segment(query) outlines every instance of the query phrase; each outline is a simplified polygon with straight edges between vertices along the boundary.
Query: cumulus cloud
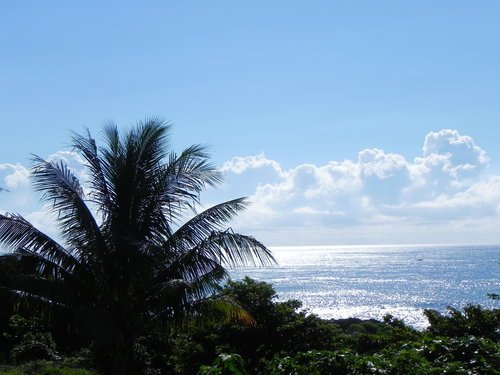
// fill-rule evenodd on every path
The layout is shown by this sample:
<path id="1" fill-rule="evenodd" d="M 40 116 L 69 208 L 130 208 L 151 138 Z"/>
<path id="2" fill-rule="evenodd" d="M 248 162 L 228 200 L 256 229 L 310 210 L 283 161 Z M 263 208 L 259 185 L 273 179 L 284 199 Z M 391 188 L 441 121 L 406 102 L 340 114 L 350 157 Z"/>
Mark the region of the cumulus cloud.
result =
<path id="1" fill-rule="evenodd" d="M 33 209 L 37 202 L 30 189 L 30 174 L 29 169 L 18 163 L 16 164 L 0 164 L 0 187 L 6 190 L 0 192 L 0 211 L 5 212 L 18 212 L 27 209 Z"/>
<path id="2" fill-rule="evenodd" d="M 253 169 L 261 169 L 268 168 L 276 173 L 276 174 L 281 175 L 283 172 L 281 167 L 279 163 L 275 161 L 267 159 L 264 154 L 260 154 L 255 156 L 235 157 L 229 161 L 224 163 L 221 169 L 222 172 L 229 172 L 237 174 L 241 174 L 246 171 Z"/>
<path id="3" fill-rule="evenodd" d="M 351 233 L 350 241 L 356 237 L 353 228 L 359 229 L 358 243 L 363 233 L 378 242 L 381 233 L 397 230 L 409 236 L 420 231 L 415 229 L 441 220 L 441 228 L 457 228 L 451 224 L 474 218 L 498 220 L 500 215 L 500 176 L 481 181 L 481 173 L 489 163 L 486 152 L 476 145 L 470 136 L 463 136 L 456 130 L 445 129 L 437 132 L 431 132 L 425 137 L 421 156 L 409 161 L 404 156 L 375 148 L 360 151 L 357 160 L 332 161 L 325 165 L 303 164 L 287 170 L 283 169 L 278 161 L 268 159 L 263 155 L 235 158 L 224 164 L 222 169 L 228 176 L 230 186 L 237 186 L 239 180 L 251 172 L 253 181 L 250 197 L 254 203 L 236 224 L 246 229 L 263 233 L 274 242 L 284 241 L 290 244 L 307 237 L 306 243 L 314 242 L 314 233 L 321 235 L 322 241 L 336 242 L 335 236 L 340 234 L 346 238 L 345 233 Z M 434 239 L 440 239 L 434 229 L 427 233 L 434 233 Z M 273 228 L 272 233 L 266 228 Z"/>
<path id="4" fill-rule="evenodd" d="M 423 156 L 416 159 L 415 164 L 421 167 L 419 170 L 423 175 L 429 174 L 435 178 L 439 178 L 437 172 L 443 177 L 458 182 L 463 179 L 472 178 L 476 177 L 488 164 L 489 160 L 485 151 L 476 145 L 471 137 L 467 136 L 461 136 L 457 130 L 444 129 L 438 132 L 431 132 L 426 136 L 423 148 Z"/>
<path id="5" fill-rule="evenodd" d="M 359 153 L 358 163 L 360 175 L 365 194 L 375 202 L 386 203 L 396 203 L 400 200 L 402 192 L 411 182 L 411 176 L 408 163 L 404 157 L 400 155 L 391 153 L 386 153 L 382 150 L 376 149 L 367 149 Z"/>
<path id="6" fill-rule="evenodd" d="M 28 169 L 22 165 L 18 163 L 19 164 L 0 164 L 0 175 L 2 178 L 3 182 L 0 186 L 4 186 L 10 189 L 14 189 L 25 186 L 29 185 L 29 176 L 30 174 Z"/>
<path id="7" fill-rule="evenodd" d="M 438 132 L 430 132 L 425 138 L 423 149 L 423 154 L 424 158 L 434 154 L 440 155 L 450 155 L 452 164 L 459 165 L 463 165 L 467 164 L 472 165 L 483 165 L 487 163 L 488 159 L 485 151 L 478 147 L 470 136 L 461 136 L 457 130 L 445 129 Z"/>

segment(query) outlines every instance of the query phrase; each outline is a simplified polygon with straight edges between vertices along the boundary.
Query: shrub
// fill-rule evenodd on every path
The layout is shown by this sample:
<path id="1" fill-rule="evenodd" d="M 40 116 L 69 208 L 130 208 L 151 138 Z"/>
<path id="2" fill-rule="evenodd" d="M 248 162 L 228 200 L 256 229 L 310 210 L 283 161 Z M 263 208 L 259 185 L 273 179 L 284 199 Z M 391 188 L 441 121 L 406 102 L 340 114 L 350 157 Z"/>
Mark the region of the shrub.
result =
<path id="1" fill-rule="evenodd" d="M 60 367 L 42 362 L 37 361 L 29 363 L 17 368 L 8 370 L 0 371 L 0 375 L 96 375 L 95 373 L 89 370 L 78 368 L 64 367 Z"/>
<path id="2" fill-rule="evenodd" d="M 28 332 L 23 337 L 21 341 L 16 345 L 15 345 L 10 354 L 12 361 L 17 364 L 37 360 L 59 360 L 60 358 L 57 353 L 55 344 L 50 333 L 39 333 L 41 332 L 34 333 Z"/>
<path id="3" fill-rule="evenodd" d="M 349 352 L 315 351 L 310 351 L 303 353 L 296 353 L 295 355 L 282 357 L 277 356 L 266 363 L 265 373 L 271 375 L 289 374 L 302 375 L 321 375 L 325 374 L 346 375 L 353 374 L 353 364 L 356 354 Z"/>
<path id="4" fill-rule="evenodd" d="M 226 354 L 222 353 L 217 357 L 212 366 L 201 366 L 198 375 L 246 375 L 247 373 L 245 360 L 239 355 L 237 354 Z"/>
<path id="5" fill-rule="evenodd" d="M 479 305 L 467 305 L 462 312 L 456 309 L 450 307 L 448 316 L 443 315 L 433 310 L 426 310 L 424 312 L 428 319 L 430 324 L 428 331 L 436 335 L 443 336 L 456 337 L 473 335 L 475 336 L 489 338 L 496 341 L 500 340 L 500 309 L 495 309 L 489 310 L 484 308 Z"/>

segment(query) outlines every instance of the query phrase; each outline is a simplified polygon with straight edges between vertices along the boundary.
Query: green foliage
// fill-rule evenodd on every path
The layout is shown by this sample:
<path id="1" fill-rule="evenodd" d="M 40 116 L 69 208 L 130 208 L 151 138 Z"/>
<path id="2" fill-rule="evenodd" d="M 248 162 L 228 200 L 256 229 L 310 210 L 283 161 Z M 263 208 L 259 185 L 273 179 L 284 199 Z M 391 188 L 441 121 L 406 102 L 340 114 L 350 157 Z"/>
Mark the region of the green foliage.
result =
<path id="1" fill-rule="evenodd" d="M 84 369 L 64 368 L 51 367 L 47 367 L 41 374 L 42 375 L 93 375 L 94 373 Z"/>
<path id="2" fill-rule="evenodd" d="M 16 342 L 19 342 L 26 334 L 31 333 L 35 333 L 44 332 L 45 328 L 40 320 L 36 318 L 26 318 L 17 314 L 15 314 L 9 317 L 9 328 L 5 335 Z"/>
<path id="3" fill-rule="evenodd" d="M 265 372 L 270 375 L 288 374 L 305 375 L 315 375 L 331 373 L 342 375 L 351 373 L 352 368 L 350 364 L 353 353 L 341 353 L 326 351 L 310 351 L 306 352 L 300 352 L 293 356 L 276 357 L 266 363 Z"/>
<path id="4" fill-rule="evenodd" d="M 24 375 L 23 372 L 16 370 L 1 370 L 0 368 L 0 375 Z"/>
<path id="5" fill-rule="evenodd" d="M 222 353 L 217 357 L 212 366 L 201 366 L 198 375 L 244 375 L 248 374 L 246 369 L 246 365 L 244 359 L 240 355 L 236 354 L 226 354 Z"/>
<path id="6" fill-rule="evenodd" d="M 336 325 L 300 310 L 301 302 L 296 300 L 281 302 L 275 301 L 276 292 L 269 283 L 256 281 L 247 277 L 240 281 L 229 281 L 222 292 L 231 297 L 254 317 L 256 323 L 252 326 L 244 326 L 236 324 L 227 324 L 220 326 L 215 344 L 220 352 L 238 353 L 244 357 L 248 364 L 249 368 L 256 370 L 260 365 L 262 358 L 271 358 L 277 353 L 294 353 L 300 351 L 319 350 L 338 345 L 339 329 Z"/>
<path id="7" fill-rule="evenodd" d="M 58 360 L 59 356 L 56 349 L 56 345 L 51 334 L 47 330 L 39 319 L 34 318 L 30 319 L 25 318 L 16 314 L 10 317 L 7 330 L 3 334 L 4 339 L 9 343 L 9 357 L 12 362 L 17 363 L 21 363 L 38 360 Z"/>
<path id="8" fill-rule="evenodd" d="M 441 342 L 439 347 L 427 348 L 397 348 L 387 349 L 375 354 L 362 354 L 351 351 L 311 351 L 283 357 L 278 356 L 266 362 L 266 367 L 262 374 L 327 375 L 331 374 L 342 375 L 366 375 L 373 374 L 406 375 L 410 374 L 421 375 L 460 374 L 471 374 L 492 375 L 499 374 L 498 346 L 494 347 L 491 341 L 489 349 L 485 350 L 484 344 L 471 343 L 466 339 L 455 342 L 451 341 Z M 434 357 L 438 352 L 438 356 Z"/>
<path id="9" fill-rule="evenodd" d="M 491 310 L 485 309 L 478 305 L 467 305 L 462 312 L 453 308 L 449 308 L 449 315 L 446 316 L 432 310 L 426 310 L 425 313 L 430 323 L 429 332 L 441 336 L 457 337 L 470 335 L 488 338 L 495 340 L 500 340 L 500 309 L 493 309 Z"/>
<path id="10" fill-rule="evenodd" d="M 37 360 L 56 360 L 60 359 L 56 349 L 56 345 L 54 342 L 50 333 L 44 333 L 36 332 L 38 333 L 27 332 L 22 338 L 19 343 L 14 346 L 10 353 L 10 356 L 13 362 L 17 364 Z"/>
<path id="11" fill-rule="evenodd" d="M 61 367 L 43 362 L 33 362 L 14 369 L 6 370 L 0 370 L 0 375 L 97 375 L 93 372 L 85 369 L 77 368 L 65 367 Z"/>
<path id="12" fill-rule="evenodd" d="M 278 302 L 272 285 L 247 278 L 240 281 L 230 281 L 222 290 L 223 296 L 253 315 L 255 323 L 247 326 L 233 319 L 215 324 L 210 321 L 206 325 L 185 324 L 180 331 L 158 325 L 150 325 L 150 335 L 142 337 L 134 343 L 132 358 L 129 362 L 128 371 L 133 374 L 156 375 L 167 373 L 178 375 L 242 374 L 351 375 L 385 374 L 390 375 L 419 375 L 464 374 L 499 375 L 500 361 L 499 325 L 500 317 L 498 309 L 488 310 L 476 305 L 468 305 L 461 311 L 452 308 L 447 315 L 426 311 L 430 324 L 427 330 L 418 332 L 391 316 L 385 316 L 383 322 L 354 319 L 327 321 L 300 310 L 301 303 L 295 300 Z M 12 357 L 18 361 L 40 358 L 56 358 L 55 346 L 41 321 L 15 315 L 10 318 L 6 336 L 13 344 Z M 77 375 L 93 374 L 87 370 L 59 366 L 45 367 L 38 365 L 8 371 L 4 374 Z M 88 361 L 89 351 L 83 352 L 61 362 L 78 366 Z"/>
<path id="13" fill-rule="evenodd" d="M 0 363 L 6 361 L 5 354 L 11 350 L 12 344 L 11 338 L 8 332 L 9 330 L 9 320 L 13 313 L 13 303 L 12 298 L 8 290 L 0 288 Z M 4 285 L 8 284 L 10 277 L 10 272 L 12 271 L 7 268 L 9 267 L 3 267 L 5 268 L 0 270 L 0 285 Z"/>
<path id="14" fill-rule="evenodd" d="M 467 306 L 464 311 L 431 319 L 431 325 L 427 331 L 417 331 L 391 316 L 386 316 L 382 322 L 372 320 L 346 319 L 335 321 L 325 321 L 298 309 L 302 305 L 297 301 L 277 302 L 275 292 L 270 284 L 246 278 L 240 281 L 230 281 L 223 290 L 256 318 L 256 324 L 252 326 L 226 324 L 185 336 L 191 348 L 200 343 L 196 356 L 205 357 L 211 353 L 238 353 L 246 360 L 247 368 L 254 374 L 342 374 L 435 375 L 447 373 L 452 374 L 498 374 L 495 369 L 500 366 L 498 362 L 499 344 L 493 339 L 498 322 L 498 310 L 486 310 L 476 306 Z M 203 371 L 220 371 L 218 367 L 204 365 Z M 477 336 L 471 336 L 469 332 L 475 332 Z M 459 325 L 459 330 L 454 329 L 454 325 Z"/>
<path id="15" fill-rule="evenodd" d="M 201 364 L 201 362 L 205 357 L 205 349 L 202 341 L 195 335 L 180 334 L 175 339 L 173 345 L 175 346 L 169 361 L 174 374 L 195 374 Z M 194 332 L 199 331 L 195 329 Z"/>
<path id="16" fill-rule="evenodd" d="M 446 368 L 450 367 L 458 369 L 464 373 L 493 374 L 497 374 L 494 369 L 500 367 L 500 359 L 498 355 L 500 352 L 500 344 L 487 338 L 481 338 L 473 336 L 453 337 L 440 337 L 424 335 L 421 340 L 408 344 L 411 350 L 419 353 L 437 368 Z"/>
<path id="17" fill-rule="evenodd" d="M 345 319 L 337 322 L 342 325 L 343 333 L 342 338 L 343 348 L 352 350 L 361 354 L 373 354 L 389 348 L 398 348 L 406 343 L 416 339 L 420 336 L 419 332 L 405 325 L 389 316 L 386 316 L 383 322 L 373 320 L 363 321 L 356 319 Z"/>
<path id="18" fill-rule="evenodd" d="M 499 313 L 498 309 L 489 310 L 475 305 L 466 306 L 463 311 L 453 309 L 446 315 L 428 311 L 430 326 L 426 331 L 417 331 L 391 316 L 386 316 L 383 321 L 351 319 L 327 321 L 301 310 L 299 301 L 276 301 L 276 294 L 271 284 L 246 278 L 240 281 L 230 281 L 222 289 L 222 295 L 253 315 L 255 324 L 246 325 L 237 320 L 209 321 L 203 325 L 188 322 L 178 329 L 155 323 L 149 326 L 149 333 L 135 342 L 128 370 L 131 374 L 142 375 L 172 374 L 177 375 L 241 374 L 352 375 L 384 374 L 389 375 L 439 375 L 443 374 L 472 375 L 500 375 Z M 36 342 L 46 351 L 56 347 L 44 338 L 46 327 L 38 320 L 13 316 L 10 320 L 8 334 L 12 342 L 20 348 L 30 348 L 28 343 Z M 76 368 L 91 368 L 89 361 L 90 351 L 86 349 L 59 361 L 50 374 L 73 374 Z M 15 369 L 16 374 L 43 374 L 45 364 Z"/>

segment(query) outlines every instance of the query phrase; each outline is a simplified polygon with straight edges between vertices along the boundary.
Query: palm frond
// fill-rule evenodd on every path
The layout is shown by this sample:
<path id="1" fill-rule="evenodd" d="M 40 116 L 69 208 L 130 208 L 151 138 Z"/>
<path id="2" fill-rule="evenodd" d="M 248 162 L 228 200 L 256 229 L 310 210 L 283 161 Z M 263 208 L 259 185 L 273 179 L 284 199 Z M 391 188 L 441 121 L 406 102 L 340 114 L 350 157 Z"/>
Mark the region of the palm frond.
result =
<path id="1" fill-rule="evenodd" d="M 151 172 L 155 172 L 161 164 L 162 160 L 167 156 L 167 142 L 170 130 L 170 125 L 163 120 L 152 117 L 141 123 L 137 129 L 135 137 L 136 147 L 137 166 L 145 176 L 151 175 Z"/>
<path id="2" fill-rule="evenodd" d="M 9 263 L 15 267 L 18 274 L 25 275 L 30 274 L 39 277 L 54 280 L 62 280 L 70 276 L 71 272 L 66 270 L 55 262 L 52 261 L 40 255 L 28 250 L 19 248 L 13 253 L 4 254 L 0 256 L 0 263 L 2 264 Z"/>
<path id="3" fill-rule="evenodd" d="M 167 282 L 170 280 L 183 280 L 187 283 L 192 283 L 198 280 L 203 280 L 204 276 L 210 277 L 213 282 L 218 283 L 227 276 L 225 268 L 216 260 L 210 257 L 194 248 L 175 257 L 173 261 L 166 263 L 159 269 L 154 278 L 154 283 L 161 284 Z"/>
<path id="4" fill-rule="evenodd" d="M 11 288 L 17 292 L 17 296 L 23 297 L 26 299 L 30 298 L 35 300 L 40 303 L 43 301 L 48 307 L 60 306 L 58 307 L 68 306 L 66 302 L 73 299 L 71 291 L 67 289 L 67 284 L 60 281 L 39 277 L 32 275 L 20 275 L 12 282 Z"/>
<path id="5" fill-rule="evenodd" d="M 189 279 L 187 291 L 189 293 L 190 299 L 194 300 L 194 301 L 203 299 L 213 295 L 220 290 L 221 286 L 221 281 L 227 278 L 228 276 L 227 270 L 219 264 L 210 269 L 207 269 L 203 272 L 200 271 L 195 274 L 191 275 Z"/>
<path id="6" fill-rule="evenodd" d="M 225 320 L 225 321 L 237 323 L 249 326 L 252 326 L 256 324 L 254 319 L 249 312 L 248 312 L 235 301 L 225 296 L 213 296 L 195 301 L 191 304 L 185 306 L 182 314 L 174 321 L 176 325 L 181 327 L 189 323 L 193 322 L 200 326 L 209 326 Z"/>
<path id="7" fill-rule="evenodd" d="M 42 232 L 37 229 L 29 222 L 20 215 L 12 214 L 0 215 L 0 243 L 12 251 L 19 249 L 25 249 L 39 254 L 49 260 L 68 270 L 78 264 L 77 258 L 54 240 Z"/>
<path id="8" fill-rule="evenodd" d="M 216 185 L 222 181 L 221 174 L 212 166 L 205 161 L 206 154 L 203 146 L 194 146 L 187 149 L 179 156 L 171 152 L 169 163 L 165 168 L 158 165 L 149 171 L 150 163 L 146 166 L 139 169 L 141 171 L 147 170 L 148 174 L 141 174 L 135 184 L 137 193 L 136 198 L 141 200 L 141 210 L 135 213 L 136 227 L 141 236 L 150 238 L 159 241 L 172 233 L 171 225 L 179 220 L 184 216 L 187 209 L 194 209 L 194 204 L 199 203 L 199 193 L 208 185 Z M 155 160 L 159 160 L 163 153 L 157 152 Z"/>
<path id="9" fill-rule="evenodd" d="M 209 316 L 215 312 L 220 314 L 228 320 L 244 324 L 245 325 L 252 326 L 256 324 L 256 322 L 249 312 L 247 311 L 234 301 L 230 299 L 225 296 L 221 296 L 217 297 L 213 297 L 209 299 L 202 301 L 202 307 L 199 311 L 203 313 L 202 316 Z M 216 316 L 216 320 L 220 317 Z"/>
<path id="10" fill-rule="evenodd" d="M 169 134 L 170 126 L 158 118 L 150 118 L 139 126 L 137 130 L 130 135 L 127 145 L 127 153 L 130 157 L 126 164 L 131 167 L 127 172 L 127 176 L 135 176 L 133 182 L 132 199 L 134 203 L 130 210 L 134 216 L 135 226 L 134 230 L 138 237 L 152 239 L 157 241 L 161 238 L 160 233 L 169 232 L 168 220 L 158 201 L 162 197 L 164 178 L 162 171 L 162 161 L 167 157 L 166 146 Z"/>
<path id="11" fill-rule="evenodd" d="M 248 265 L 253 266 L 261 265 L 269 266 L 277 263 L 270 250 L 261 243 L 252 237 L 235 233 L 230 228 L 224 231 L 218 231 L 213 233 L 205 240 L 196 247 L 197 251 L 204 254 L 208 257 L 217 260 L 222 264 L 229 267 L 244 266 Z"/>
<path id="12" fill-rule="evenodd" d="M 80 288 L 70 289 L 73 282 L 72 275 L 57 265 L 45 259 L 39 255 L 19 250 L 15 253 L 11 253 L 0 256 L 0 270 L 7 273 L 2 284 L 2 288 L 8 291 L 15 311 L 20 312 L 32 313 L 36 311 L 38 317 L 50 317 L 54 313 L 69 306 L 69 301 L 74 303 L 77 298 L 81 304 L 82 299 L 77 297 Z"/>
<path id="13" fill-rule="evenodd" d="M 33 160 L 34 164 L 32 168 L 32 179 L 35 190 L 43 193 L 42 200 L 51 203 L 51 207 L 58 215 L 58 224 L 62 234 L 68 242 L 76 249 L 80 249 L 84 248 L 83 244 L 88 243 L 95 243 L 95 249 L 104 252 L 105 244 L 98 225 L 88 206 L 86 205 L 83 190 L 78 180 L 64 163 L 48 162 L 40 158 L 35 156 Z"/>
<path id="14" fill-rule="evenodd" d="M 92 282 L 94 279 L 91 271 L 84 264 L 69 270 L 35 252 L 24 249 L 17 249 L 15 253 L 8 253 L 0 256 L 0 270 L 8 272 L 8 287 L 21 296 L 26 298 L 30 296 L 38 300 L 44 300 L 48 302 L 47 306 L 63 305 L 74 306 L 85 303 L 92 303 L 93 298 L 92 294 L 81 275 L 88 275 L 87 280 Z"/>
<path id="15" fill-rule="evenodd" d="M 11 287 L 10 289 L 10 293 L 13 303 L 14 312 L 24 314 L 31 314 L 36 311 L 36 316 L 44 320 L 51 321 L 55 313 L 63 310 L 67 310 L 68 307 L 64 305 L 46 298 L 35 293 L 26 292 L 21 290 L 17 290 Z"/>
<path id="16" fill-rule="evenodd" d="M 103 128 L 103 136 L 105 143 L 100 152 L 100 160 L 104 178 L 107 182 L 109 191 L 109 196 L 108 198 L 115 206 L 116 202 L 116 189 L 118 185 L 118 172 L 123 163 L 123 149 L 118 130 L 117 125 L 113 123 L 108 123 Z"/>
<path id="17" fill-rule="evenodd" d="M 188 221 L 169 237 L 165 247 L 170 248 L 174 243 L 177 248 L 182 245 L 182 248 L 192 248 L 208 238 L 211 234 L 222 229 L 223 225 L 235 217 L 238 213 L 246 208 L 247 204 L 246 198 L 239 198 L 216 205 L 200 213 Z"/>
<path id="18" fill-rule="evenodd" d="M 89 169 L 90 173 L 90 177 L 89 184 L 92 192 L 91 201 L 97 204 L 102 213 L 106 216 L 112 211 L 112 208 L 110 190 L 108 183 L 105 177 L 101 160 L 99 156 L 98 149 L 95 139 L 93 139 L 88 129 L 87 130 L 87 135 L 83 136 L 76 133 L 72 133 L 72 145 L 83 157 L 86 161 L 86 165 Z"/>
<path id="19" fill-rule="evenodd" d="M 185 149 L 178 157 L 178 176 L 185 175 L 187 182 L 188 180 L 195 191 L 199 192 L 210 186 L 215 187 L 224 181 L 223 176 L 216 166 L 209 162 L 209 156 L 206 146 L 201 145 L 193 145 Z"/>
<path id="20" fill-rule="evenodd" d="M 208 162 L 206 148 L 201 145 L 194 145 L 184 150 L 178 157 L 176 153 L 171 153 L 169 161 L 166 166 L 166 170 L 167 182 L 165 194 L 166 202 L 170 203 L 172 198 L 176 198 L 177 203 L 191 207 L 191 202 L 199 202 L 199 193 L 209 186 L 216 186 L 224 181 L 222 175 L 218 169 L 212 164 Z"/>

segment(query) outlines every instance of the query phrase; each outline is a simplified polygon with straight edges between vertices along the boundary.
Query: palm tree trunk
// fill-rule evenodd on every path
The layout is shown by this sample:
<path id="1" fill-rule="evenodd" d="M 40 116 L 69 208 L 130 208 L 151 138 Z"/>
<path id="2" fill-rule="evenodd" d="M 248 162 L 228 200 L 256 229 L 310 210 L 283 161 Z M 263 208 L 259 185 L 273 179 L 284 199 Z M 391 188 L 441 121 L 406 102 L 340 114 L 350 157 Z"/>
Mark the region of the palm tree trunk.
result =
<path id="1" fill-rule="evenodd" d="M 123 335 L 119 335 L 116 340 L 114 347 L 113 354 L 113 359 L 112 370 L 111 375 L 125 375 L 127 371 L 127 367 L 131 351 L 131 345 L 128 345 L 129 340 L 124 339 Z"/>

